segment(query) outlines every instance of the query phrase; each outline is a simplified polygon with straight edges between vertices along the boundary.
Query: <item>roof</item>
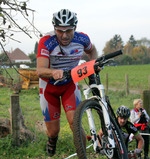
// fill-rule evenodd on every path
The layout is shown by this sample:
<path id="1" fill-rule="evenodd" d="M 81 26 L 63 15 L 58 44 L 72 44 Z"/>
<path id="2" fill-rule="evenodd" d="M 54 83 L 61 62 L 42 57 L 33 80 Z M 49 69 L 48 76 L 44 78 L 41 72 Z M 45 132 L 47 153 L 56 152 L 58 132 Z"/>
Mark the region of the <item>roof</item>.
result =
<path id="1" fill-rule="evenodd" d="M 11 52 L 13 53 L 7 53 L 8 55 L 11 60 L 30 60 L 30 58 L 22 51 L 18 48 L 17 48 L 13 51 Z"/>

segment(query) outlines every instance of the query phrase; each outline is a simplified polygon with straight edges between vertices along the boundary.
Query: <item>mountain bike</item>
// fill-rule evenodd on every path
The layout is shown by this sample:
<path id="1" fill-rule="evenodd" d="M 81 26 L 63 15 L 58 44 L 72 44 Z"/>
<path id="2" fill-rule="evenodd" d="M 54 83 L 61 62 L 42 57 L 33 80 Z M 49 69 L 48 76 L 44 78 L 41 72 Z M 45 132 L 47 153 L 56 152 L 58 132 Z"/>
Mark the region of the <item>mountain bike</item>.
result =
<path id="1" fill-rule="evenodd" d="M 78 158 L 82 159 L 91 158 L 99 158 L 103 155 L 100 153 L 102 149 L 104 154 L 107 158 L 126 159 L 128 158 L 128 156 L 125 144 L 122 135 L 120 131 L 119 125 L 112 108 L 110 104 L 109 99 L 106 95 L 105 97 L 104 88 L 104 86 L 102 85 L 99 72 L 96 71 L 96 84 L 94 84 L 90 85 L 87 89 L 83 91 L 85 98 L 85 100 L 80 103 L 77 108 L 75 112 L 73 123 L 73 130 L 74 142 L 76 149 L 78 157 Z M 111 60 L 108 59 L 110 59 L 123 53 L 120 51 L 116 52 L 112 53 L 101 57 L 96 60 L 94 64 L 94 69 L 95 71 L 98 66 L 102 67 Z M 88 71 L 88 68 L 87 70 L 88 65 L 84 64 L 84 66 L 80 68 L 76 69 L 77 73 L 78 76 L 82 76 L 85 71 L 86 75 Z M 98 134 L 100 129 L 102 129 L 103 133 L 101 140 Z M 90 98 L 89 96 L 90 92 L 94 93 L 93 94 Z M 90 68 L 92 68 L 92 65 L 90 65 Z"/>
<path id="2" fill-rule="evenodd" d="M 62 79 L 56 81 L 56 83 L 63 81 L 71 76 L 74 82 L 75 83 L 80 81 L 84 79 L 94 73 L 95 73 L 96 77 L 96 83 L 89 86 L 84 92 L 85 100 L 80 103 L 77 107 L 74 117 L 73 122 L 73 132 L 74 144 L 76 149 L 77 155 L 79 159 L 96 158 L 100 158 L 103 156 L 101 155 L 102 149 L 104 155 L 108 158 L 124 159 L 128 159 L 128 154 L 126 148 L 119 126 L 118 122 L 109 101 L 109 97 L 105 96 L 104 87 L 101 82 L 100 75 L 99 67 L 101 68 L 107 63 L 114 57 L 123 53 L 120 49 L 119 51 L 105 55 L 94 60 L 87 62 L 75 67 L 71 71 L 69 70 L 64 71 L 64 75 Z M 104 133 L 101 139 L 98 134 L 101 129 Z M 91 97 L 88 96 L 91 92 L 93 93 Z"/>

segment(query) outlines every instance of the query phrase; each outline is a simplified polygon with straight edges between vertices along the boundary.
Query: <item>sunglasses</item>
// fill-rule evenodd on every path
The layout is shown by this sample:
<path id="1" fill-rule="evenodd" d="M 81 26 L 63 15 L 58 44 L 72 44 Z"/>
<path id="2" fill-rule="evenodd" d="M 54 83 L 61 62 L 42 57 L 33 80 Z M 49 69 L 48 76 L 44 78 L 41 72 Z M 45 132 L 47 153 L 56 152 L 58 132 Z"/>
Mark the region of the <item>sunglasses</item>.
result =
<path id="1" fill-rule="evenodd" d="M 75 27 L 70 28 L 63 30 L 56 27 L 55 26 L 55 30 L 58 31 L 56 32 L 60 34 L 67 33 L 67 34 L 72 32 L 75 28 Z"/>

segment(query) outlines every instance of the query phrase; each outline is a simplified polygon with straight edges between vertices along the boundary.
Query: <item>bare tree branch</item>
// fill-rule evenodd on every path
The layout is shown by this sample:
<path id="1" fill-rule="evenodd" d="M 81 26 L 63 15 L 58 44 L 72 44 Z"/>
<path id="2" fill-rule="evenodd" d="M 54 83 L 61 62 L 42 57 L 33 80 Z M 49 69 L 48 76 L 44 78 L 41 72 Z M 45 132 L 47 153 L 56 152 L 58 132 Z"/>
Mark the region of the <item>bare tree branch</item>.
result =
<path id="1" fill-rule="evenodd" d="M 18 32 L 22 32 L 31 38 L 32 38 L 31 33 L 35 33 L 33 34 L 38 37 L 42 36 L 42 35 L 39 30 L 35 27 L 34 22 L 34 14 L 35 10 L 28 8 L 27 7 L 27 2 L 29 2 L 28 0 L 24 1 L 20 0 L 0 0 L 0 45 L 3 51 L 8 59 L 11 66 L 12 67 L 16 70 L 17 73 L 24 77 L 29 78 L 19 73 L 17 69 L 14 66 L 9 58 L 9 57 L 4 48 L 5 44 L 11 40 L 18 42 L 21 42 L 17 39 L 13 38 L 14 34 Z M 19 22 L 17 21 L 18 16 L 22 16 L 23 18 L 26 22 L 26 24 L 19 24 Z M 13 83 L 13 79 L 9 73 L 6 68 L 4 68 L 7 74 L 8 74 L 12 81 Z M 2 58 L 1 60 L 3 60 Z M 30 19 L 32 20 L 29 20 Z"/>
<path id="2" fill-rule="evenodd" d="M 31 32 L 34 33 L 35 36 L 39 37 L 43 36 L 42 35 L 38 29 L 34 26 L 34 14 L 35 10 L 28 8 L 27 9 L 27 4 L 28 0 L 24 1 L 14 0 L 0 0 L 0 37 L 2 41 L 3 42 L 4 42 L 10 38 L 11 40 L 20 41 L 17 39 L 11 37 L 16 34 L 14 33 L 19 31 L 22 32 L 23 32 L 28 36 L 32 39 Z M 27 24 L 26 26 L 20 26 L 20 25 L 15 18 L 20 15 L 26 20 Z M 29 16 L 28 12 L 29 12 L 31 16 Z M 29 18 L 32 18 L 30 21 Z"/>

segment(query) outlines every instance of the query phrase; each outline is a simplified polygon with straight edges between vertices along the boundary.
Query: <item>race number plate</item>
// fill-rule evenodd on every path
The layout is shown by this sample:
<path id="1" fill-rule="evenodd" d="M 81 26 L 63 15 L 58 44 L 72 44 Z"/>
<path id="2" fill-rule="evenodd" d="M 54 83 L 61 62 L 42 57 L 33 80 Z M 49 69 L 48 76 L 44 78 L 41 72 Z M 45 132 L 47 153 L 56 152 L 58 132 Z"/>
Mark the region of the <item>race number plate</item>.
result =
<path id="1" fill-rule="evenodd" d="M 71 70 L 71 75 L 74 83 L 79 82 L 81 80 L 82 80 L 87 77 L 94 73 L 95 73 L 94 68 L 95 60 L 94 60 L 87 62 L 77 66 Z"/>

